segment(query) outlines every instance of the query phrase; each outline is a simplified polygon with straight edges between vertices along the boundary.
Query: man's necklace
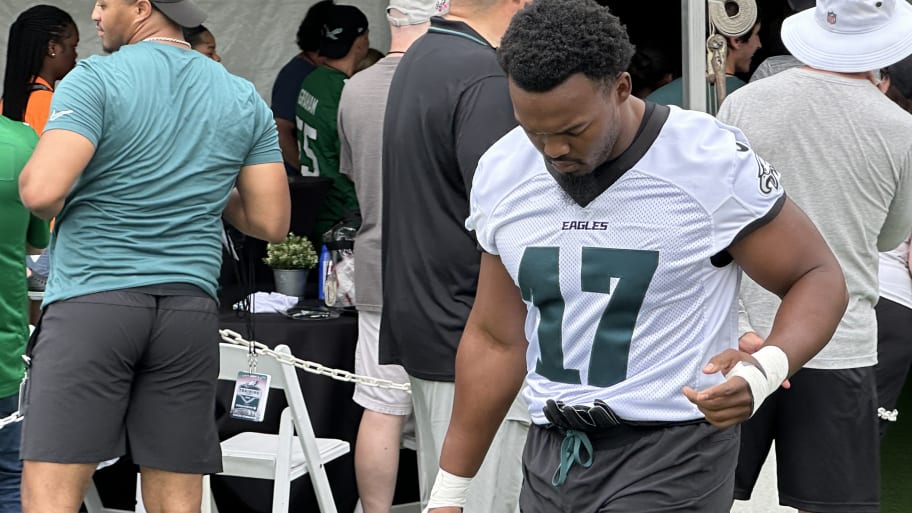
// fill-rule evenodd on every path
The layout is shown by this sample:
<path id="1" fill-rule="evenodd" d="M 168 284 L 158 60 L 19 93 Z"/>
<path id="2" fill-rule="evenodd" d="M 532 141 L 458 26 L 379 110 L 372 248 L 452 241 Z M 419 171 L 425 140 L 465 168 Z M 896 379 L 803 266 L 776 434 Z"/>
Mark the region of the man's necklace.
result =
<path id="1" fill-rule="evenodd" d="M 190 43 L 184 40 L 174 38 L 158 36 L 152 36 L 154 37 L 149 37 L 143 40 L 143 42 L 148 41 L 157 41 L 168 42 L 177 44 L 185 46 L 188 49 L 193 49 Z"/>

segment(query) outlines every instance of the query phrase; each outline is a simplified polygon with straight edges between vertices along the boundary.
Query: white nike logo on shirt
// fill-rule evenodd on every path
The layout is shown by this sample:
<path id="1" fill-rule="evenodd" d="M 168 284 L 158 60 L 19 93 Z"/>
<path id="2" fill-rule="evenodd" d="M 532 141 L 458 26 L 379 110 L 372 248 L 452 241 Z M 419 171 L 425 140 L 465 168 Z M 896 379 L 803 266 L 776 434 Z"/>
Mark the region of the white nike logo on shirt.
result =
<path id="1" fill-rule="evenodd" d="M 71 110 L 65 110 L 58 112 L 55 109 L 49 117 L 49 121 L 53 121 L 63 116 L 68 114 L 72 114 L 74 112 Z"/>

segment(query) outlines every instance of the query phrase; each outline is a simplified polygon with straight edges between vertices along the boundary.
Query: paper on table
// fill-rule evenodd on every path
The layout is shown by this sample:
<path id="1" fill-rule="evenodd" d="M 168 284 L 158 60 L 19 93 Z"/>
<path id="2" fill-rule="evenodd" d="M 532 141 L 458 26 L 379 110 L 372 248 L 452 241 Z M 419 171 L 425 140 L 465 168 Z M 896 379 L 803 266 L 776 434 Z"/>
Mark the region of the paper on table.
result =
<path id="1" fill-rule="evenodd" d="M 256 292 L 255 294 L 251 294 L 248 298 L 251 304 L 251 313 L 278 313 L 287 309 L 298 303 L 299 298 L 293 296 L 289 296 L 275 292 Z M 232 306 L 236 310 L 242 309 L 242 302 L 238 302 Z"/>

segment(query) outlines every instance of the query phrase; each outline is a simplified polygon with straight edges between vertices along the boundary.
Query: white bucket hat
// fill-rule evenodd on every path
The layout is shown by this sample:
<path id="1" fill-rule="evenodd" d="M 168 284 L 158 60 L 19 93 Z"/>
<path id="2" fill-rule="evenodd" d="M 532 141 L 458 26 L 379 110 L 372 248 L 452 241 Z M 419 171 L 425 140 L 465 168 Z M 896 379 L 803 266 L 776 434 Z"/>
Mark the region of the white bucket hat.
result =
<path id="1" fill-rule="evenodd" d="M 818 0 L 815 8 L 802 11 L 787 18 L 783 23 L 781 33 L 782 41 L 795 58 L 812 67 L 834 72 L 863 72 L 880 69 L 895 63 L 912 54 L 912 7 L 904 0 Z"/>

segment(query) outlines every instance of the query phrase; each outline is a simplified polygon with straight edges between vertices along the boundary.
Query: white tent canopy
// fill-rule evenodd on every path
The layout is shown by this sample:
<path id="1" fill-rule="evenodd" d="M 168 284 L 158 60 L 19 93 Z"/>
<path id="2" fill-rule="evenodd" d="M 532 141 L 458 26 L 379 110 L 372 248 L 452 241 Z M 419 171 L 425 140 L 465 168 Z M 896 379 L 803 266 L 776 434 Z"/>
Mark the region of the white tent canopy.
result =
<path id="1" fill-rule="evenodd" d="M 209 15 L 206 25 L 216 37 L 218 49 L 224 64 L 229 70 L 252 81 L 262 96 L 268 101 L 274 79 L 279 70 L 298 50 L 295 43 L 297 29 L 307 10 L 317 0 L 195 0 Z M 705 73 L 705 0 L 681 0 L 682 24 L 682 55 L 684 68 L 685 104 L 696 110 L 706 110 L 704 77 Z M 0 5 L 0 48 L 6 48 L 9 26 L 24 9 L 40 3 L 58 6 L 68 12 L 75 20 L 80 32 L 79 54 L 81 58 L 103 53 L 90 16 L 93 3 L 85 0 L 1 0 Z M 369 18 L 371 46 L 386 52 L 389 46 L 389 28 L 385 16 L 386 0 L 337 0 L 337 3 L 357 5 Z M 5 67 L 6 53 L 0 51 L 0 71 Z"/>
<path id="2" fill-rule="evenodd" d="M 193 0 L 209 14 L 205 25 L 214 33 L 219 52 L 227 69 L 253 82 L 261 95 L 269 102 L 272 85 L 278 72 L 285 63 L 299 52 L 295 42 L 297 29 L 307 10 L 317 0 Z M 89 0 L 0 0 L 0 49 L 6 49 L 10 25 L 24 9 L 40 4 L 54 5 L 68 12 L 76 23 L 80 33 L 80 41 L 77 50 L 80 58 L 103 53 L 90 13 L 95 3 Z M 385 16 L 386 0 L 336 0 L 340 4 L 357 5 L 368 16 L 371 46 L 385 52 L 389 46 L 389 26 Z M 0 76 L 5 68 L 6 52 L 0 50 Z"/>

